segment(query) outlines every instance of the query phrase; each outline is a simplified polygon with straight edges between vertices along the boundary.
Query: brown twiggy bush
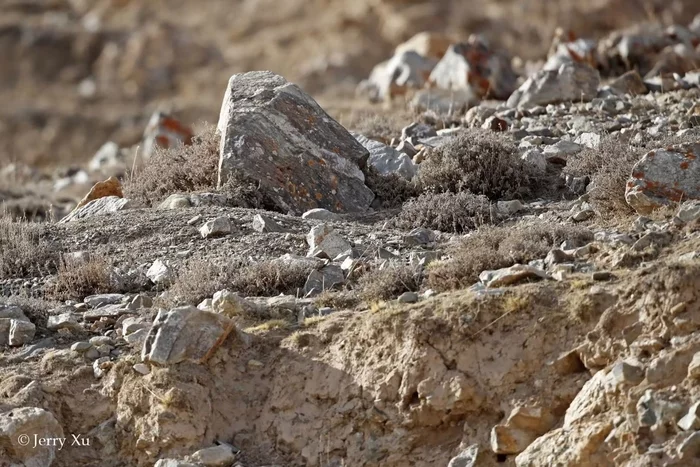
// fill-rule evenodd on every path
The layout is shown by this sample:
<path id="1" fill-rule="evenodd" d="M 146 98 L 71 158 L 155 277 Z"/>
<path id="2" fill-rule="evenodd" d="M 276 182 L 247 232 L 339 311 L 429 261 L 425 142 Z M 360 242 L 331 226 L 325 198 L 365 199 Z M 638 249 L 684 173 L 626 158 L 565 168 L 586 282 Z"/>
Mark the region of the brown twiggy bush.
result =
<path id="1" fill-rule="evenodd" d="M 426 193 L 404 203 L 401 211 L 396 220 L 396 227 L 408 230 L 418 227 L 423 227 L 444 232 L 459 233 L 467 232 L 491 221 L 491 202 L 484 196 L 478 196 L 466 190 L 458 193 Z"/>
<path id="2" fill-rule="evenodd" d="M 392 299 L 405 292 L 419 290 L 422 280 L 422 271 L 418 268 L 413 266 L 401 264 L 393 264 L 386 267 L 373 269 L 360 277 L 358 283 L 359 295 L 364 301 L 368 303 Z"/>
<path id="3" fill-rule="evenodd" d="M 48 242 L 42 238 L 45 228 L 45 224 L 33 223 L 22 220 L 14 220 L 8 215 L 0 215 L 0 279 L 17 278 L 23 277 L 33 274 L 40 274 L 44 272 L 52 272 L 56 270 L 58 254 L 51 249 Z"/>
<path id="4" fill-rule="evenodd" d="M 86 261 L 76 261 L 63 258 L 59 265 L 55 282 L 47 294 L 51 298 L 57 300 L 81 300 L 87 296 L 96 294 L 120 292 L 119 288 L 114 280 L 110 264 L 103 258 L 91 258 Z"/>
<path id="5" fill-rule="evenodd" d="M 451 251 L 452 259 L 431 263 L 428 268 L 427 284 L 430 288 L 440 291 L 469 287 L 478 280 L 481 271 L 505 268 L 519 263 L 523 264 L 536 259 L 543 259 L 551 249 L 567 239 L 575 244 L 583 244 L 592 240 L 593 236 L 591 232 L 581 227 L 541 221 L 505 226 L 483 226 L 464 239 Z"/>
<path id="6" fill-rule="evenodd" d="M 439 193 L 469 191 L 478 195 L 483 195 L 492 200 L 520 198 L 528 195 L 532 189 L 534 178 L 532 171 L 520 158 L 513 143 L 504 141 L 503 137 L 488 131 L 477 129 L 469 129 L 461 133 L 453 140 L 446 143 L 431 151 L 426 160 L 422 163 L 419 178 L 424 190 Z"/>

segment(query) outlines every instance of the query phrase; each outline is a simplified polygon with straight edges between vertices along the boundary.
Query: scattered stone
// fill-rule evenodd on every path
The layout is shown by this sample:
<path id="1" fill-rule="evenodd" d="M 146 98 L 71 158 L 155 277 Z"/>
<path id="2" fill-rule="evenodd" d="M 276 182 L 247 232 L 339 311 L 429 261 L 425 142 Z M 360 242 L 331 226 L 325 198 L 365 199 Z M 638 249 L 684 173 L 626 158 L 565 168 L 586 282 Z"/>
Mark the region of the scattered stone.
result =
<path id="1" fill-rule="evenodd" d="M 431 230 L 424 228 L 420 227 L 412 230 L 403 238 L 404 242 L 407 246 L 419 246 L 428 245 L 435 242 L 436 238 L 435 233 Z"/>
<path id="2" fill-rule="evenodd" d="M 110 360 L 110 358 L 106 356 L 103 356 L 96 359 L 93 363 L 93 373 L 96 378 L 100 378 L 114 365 Z"/>
<path id="3" fill-rule="evenodd" d="M 700 352 L 696 352 L 693 357 L 688 367 L 687 376 L 693 379 L 700 379 Z"/>
<path id="4" fill-rule="evenodd" d="M 202 449 L 188 456 L 188 460 L 196 464 L 208 467 L 229 467 L 235 459 L 235 454 L 231 446 L 223 444 L 218 446 Z"/>
<path id="5" fill-rule="evenodd" d="M 304 286 L 304 293 L 306 297 L 312 296 L 335 287 L 343 284 L 345 280 L 342 268 L 336 265 L 330 264 L 319 270 L 315 270 L 310 273 Z"/>
<path id="6" fill-rule="evenodd" d="M 497 454 L 517 454 L 524 451 L 533 441 L 546 432 L 553 426 L 555 419 L 551 413 L 545 409 L 538 407 L 519 407 L 513 410 L 513 411 L 504 424 L 497 425 L 492 428 L 490 441 L 492 450 Z"/>
<path id="7" fill-rule="evenodd" d="M 423 88 L 436 62 L 434 58 L 429 58 L 411 50 L 404 50 L 397 53 L 390 59 L 375 66 L 366 82 L 361 83 L 360 90 L 366 92 L 372 101 L 389 101 L 397 97 L 405 95 L 409 90 Z"/>
<path id="8" fill-rule="evenodd" d="M 555 372 L 561 376 L 565 376 L 582 372 L 586 370 L 585 366 L 581 360 L 580 356 L 577 350 L 575 349 L 563 353 L 555 360 L 551 364 Z"/>
<path id="9" fill-rule="evenodd" d="M 489 271 L 483 271 L 479 277 L 480 281 L 486 286 L 490 288 L 494 288 L 512 285 L 518 282 L 529 279 L 538 279 L 547 278 L 547 274 L 542 270 L 536 267 L 528 265 L 517 264 L 512 267 Z"/>
<path id="10" fill-rule="evenodd" d="M 130 200 L 120 197 L 112 196 L 105 196 L 90 202 L 80 207 L 75 209 L 65 217 L 58 222 L 61 223 L 65 223 L 73 221 L 117 212 L 131 207 L 131 203 Z"/>
<path id="11" fill-rule="evenodd" d="M 675 217 L 683 223 L 690 223 L 700 219 L 700 201 L 686 201 L 681 204 Z"/>
<path id="12" fill-rule="evenodd" d="M 525 207 L 520 200 L 511 200 L 509 201 L 497 201 L 497 209 L 501 212 L 508 216 L 513 215 L 526 208 Z"/>
<path id="13" fill-rule="evenodd" d="M 631 70 L 616 78 L 607 85 L 612 89 L 622 94 L 637 95 L 645 94 L 649 91 L 642 78 L 637 70 Z"/>
<path id="14" fill-rule="evenodd" d="M 315 208 L 317 209 L 312 209 L 302 214 L 302 218 L 311 220 L 332 221 L 336 221 L 340 220 L 340 216 L 337 214 L 322 208 Z"/>
<path id="15" fill-rule="evenodd" d="M 683 201 L 692 200 L 700 198 L 700 151 L 700 143 L 676 145 L 648 152 L 634 167 L 627 185 L 625 196 L 627 203 L 640 214 L 645 215 L 660 207 Z"/>
<path id="16" fill-rule="evenodd" d="M 602 139 L 601 135 L 594 133 L 582 133 L 576 138 L 574 142 L 579 145 L 587 148 L 594 149 L 599 149 Z"/>
<path id="17" fill-rule="evenodd" d="M 193 133 L 191 129 L 171 115 L 158 111 L 153 114 L 144 132 L 142 154 L 147 159 L 152 155 L 156 147 L 167 149 L 183 144 L 188 145 L 192 144 Z"/>
<path id="18" fill-rule="evenodd" d="M 476 462 L 478 457 L 479 451 L 479 444 L 473 444 L 468 447 L 462 451 L 456 456 L 452 458 L 449 462 L 447 467 L 476 467 Z"/>
<path id="19" fill-rule="evenodd" d="M 612 378 L 618 386 L 623 384 L 631 386 L 635 386 L 641 383 L 644 379 L 644 370 L 638 366 L 622 361 L 615 364 L 610 371 L 610 374 Z"/>
<path id="20" fill-rule="evenodd" d="M 563 64 L 556 70 L 541 70 L 532 76 L 508 98 L 507 106 L 525 108 L 562 102 L 587 102 L 596 97 L 600 80 L 599 72 L 588 65 L 576 63 Z"/>
<path id="21" fill-rule="evenodd" d="M 228 216 L 220 216 L 213 220 L 206 222 L 199 230 L 202 238 L 211 238 L 223 236 L 230 234 L 232 230 L 231 222 Z"/>
<path id="22" fill-rule="evenodd" d="M 204 363 L 225 340 L 234 328 L 233 322 L 222 314 L 203 311 L 191 306 L 186 306 L 173 309 L 169 311 L 162 310 L 158 312 L 144 344 L 142 354 L 142 360 L 165 365 L 171 365 L 186 361 L 197 363 Z"/>
<path id="23" fill-rule="evenodd" d="M 7 342 L 9 346 L 21 346 L 29 343 L 33 340 L 36 330 L 36 326 L 32 323 L 28 321 L 12 319 L 10 322 L 9 334 Z"/>
<path id="24" fill-rule="evenodd" d="M 383 175 L 390 175 L 397 174 L 409 180 L 413 178 L 417 172 L 417 166 L 413 162 L 410 156 L 380 142 L 372 140 L 358 134 L 353 135 L 369 152 L 369 156 L 368 163 L 377 170 L 377 172 Z"/>
<path id="25" fill-rule="evenodd" d="M 403 128 L 401 135 L 401 140 L 405 140 L 409 138 L 412 138 L 419 141 L 427 138 L 436 137 L 437 133 L 434 127 L 425 123 L 415 122 Z"/>
<path id="26" fill-rule="evenodd" d="M 92 344 L 86 341 L 75 342 L 71 347 L 71 350 L 79 353 L 83 353 L 87 351 L 91 348 L 92 348 Z"/>
<path id="27" fill-rule="evenodd" d="M 272 219 L 266 216 L 260 214 L 256 214 L 253 219 L 252 224 L 252 228 L 256 231 L 261 233 L 282 232 L 287 231 L 283 228 Z"/>
<path id="28" fill-rule="evenodd" d="M 34 439 L 51 440 L 64 439 L 63 429 L 52 413 L 37 407 L 22 407 L 12 409 L 0 414 L 0 444 L 6 457 L 2 459 L 10 464 L 7 465 L 20 465 L 36 467 L 49 467 L 55 459 L 61 445 L 57 443 L 46 443 L 46 445 L 35 445 Z"/>
<path id="29" fill-rule="evenodd" d="M 517 77 L 512 68 L 508 57 L 492 51 L 484 39 L 476 35 L 472 35 L 467 42 L 452 44 L 430 74 L 429 81 L 440 89 L 455 91 L 466 91 L 480 99 L 488 97 L 504 100 L 510 96 L 516 87 Z"/>
<path id="30" fill-rule="evenodd" d="M 365 178 L 363 172 L 369 156 L 368 151 L 339 124 L 324 112 L 318 104 L 298 87 L 288 82 L 282 77 L 269 72 L 250 72 L 232 76 L 226 90 L 217 127 L 222 137 L 218 186 L 222 186 L 231 178 L 242 176 L 256 181 L 259 190 L 283 212 L 294 211 L 300 212 L 319 207 L 336 212 L 349 212 L 366 211 L 375 196 L 364 184 Z"/>
<path id="31" fill-rule="evenodd" d="M 398 297 L 397 301 L 400 303 L 415 303 L 417 302 L 419 298 L 417 293 L 413 292 L 404 292 Z"/>
<path id="32" fill-rule="evenodd" d="M 310 250 L 307 256 L 314 257 L 323 257 L 332 259 L 352 249 L 352 245 L 348 242 L 330 226 L 326 224 L 321 224 L 313 227 L 306 238 L 307 242 L 310 246 Z"/>
<path id="33" fill-rule="evenodd" d="M 228 290 L 222 290 L 215 293 L 212 298 L 209 308 L 213 311 L 224 315 L 228 317 L 241 316 L 254 316 L 260 313 L 259 307 L 256 304 L 241 297 L 236 293 L 231 292 Z"/>
<path id="34" fill-rule="evenodd" d="M 155 284 L 168 284 L 174 280 L 174 271 L 172 270 L 168 261 L 157 259 L 151 266 L 146 273 L 146 277 L 151 280 Z"/>
<path id="35" fill-rule="evenodd" d="M 143 363 L 138 363 L 133 366 L 134 371 L 135 371 L 140 374 L 145 375 L 149 374 L 150 372 L 150 367 L 147 365 Z"/>
<path id="36" fill-rule="evenodd" d="M 199 223 L 203 216 L 200 214 L 198 214 L 196 215 L 187 221 L 187 224 L 190 225 L 194 225 L 198 223 Z M 189 205 L 189 200 L 188 203 Z"/>
<path id="37" fill-rule="evenodd" d="M 583 150 L 582 146 L 573 142 L 565 140 L 561 140 L 554 144 L 544 147 L 543 153 L 547 161 L 551 163 L 564 164 L 567 162 L 569 157 L 577 154 Z"/>
<path id="38" fill-rule="evenodd" d="M 121 303 L 126 296 L 123 294 L 118 294 L 115 293 L 111 294 L 104 294 L 92 295 L 85 297 L 83 301 L 91 308 L 96 308 L 105 305 L 109 305 L 114 304 Z"/>

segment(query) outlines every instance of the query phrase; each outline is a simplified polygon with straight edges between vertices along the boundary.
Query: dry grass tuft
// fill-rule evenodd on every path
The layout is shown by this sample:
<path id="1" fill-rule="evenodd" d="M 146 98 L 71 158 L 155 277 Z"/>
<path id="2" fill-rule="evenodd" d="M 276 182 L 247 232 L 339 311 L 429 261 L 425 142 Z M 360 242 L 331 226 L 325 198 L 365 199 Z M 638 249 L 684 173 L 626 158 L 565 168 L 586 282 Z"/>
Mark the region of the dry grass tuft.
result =
<path id="1" fill-rule="evenodd" d="M 590 176 L 593 188 L 590 192 L 590 201 L 603 217 L 611 218 L 620 215 L 628 215 L 635 212 L 627 203 L 625 197 L 626 183 L 630 176 L 633 167 L 645 153 L 646 149 L 630 145 L 618 137 L 609 137 L 604 139 L 598 149 L 586 149 L 570 160 L 564 170 L 566 173 L 576 176 Z"/>
<path id="2" fill-rule="evenodd" d="M 413 266 L 398 264 L 393 264 L 381 269 L 373 269 L 362 276 L 358 281 L 358 285 L 360 297 L 366 302 L 370 303 L 393 299 L 405 292 L 412 291 L 418 291 L 422 281 L 422 274 L 421 270 Z"/>
<path id="3" fill-rule="evenodd" d="M 531 223 L 522 223 L 509 226 L 487 226 L 481 228 L 462 240 L 453 250 L 451 260 L 431 263 L 428 268 L 428 286 L 434 290 L 441 291 L 468 287 L 478 281 L 479 274 L 483 271 L 508 267 L 518 263 L 526 263 L 532 260 L 544 258 L 551 248 L 555 247 L 566 240 L 581 244 L 591 241 L 593 237 L 592 233 L 582 227 L 540 221 Z"/>
<path id="4" fill-rule="evenodd" d="M 381 204 L 381 208 L 390 209 L 400 207 L 408 200 L 417 196 L 420 194 L 420 189 L 417 183 L 406 179 L 396 174 L 386 175 L 379 174 L 374 167 L 370 166 L 365 170 L 365 183 L 375 194 L 377 199 Z"/>
<path id="5" fill-rule="evenodd" d="M 171 304 L 180 304 L 184 303 L 196 305 L 206 298 L 211 298 L 215 292 L 225 289 L 238 293 L 242 296 L 275 296 L 281 294 L 290 294 L 297 295 L 298 289 L 303 287 L 313 267 L 298 263 L 288 263 L 278 260 L 271 260 L 248 264 L 237 259 L 222 265 L 199 259 L 191 261 L 179 271 L 177 278 L 167 292 L 166 303 Z"/>
<path id="6" fill-rule="evenodd" d="M 511 142 L 504 141 L 503 137 L 489 131 L 470 129 L 461 133 L 453 140 L 431 151 L 427 159 L 422 163 L 419 178 L 425 190 L 439 193 L 469 191 L 475 194 L 483 195 L 492 200 L 520 198 L 529 194 L 533 185 L 534 177 L 527 165 L 519 158 L 516 148 Z"/>
<path id="7" fill-rule="evenodd" d="M 11 216 L 0 215 L 0 279 L 19 278 L 38 273 L 55 271 L 58 256 L 42 238 L 45 231 L 45 224 L 31 223 L 24 220 L 12 220 Z"/>
<path id="8" fill-rule="evenodd" d="M 85 297 L 94 294 L 120 292 L 114 281 L 110 265 L 104 258 L 92 258 L 87 261 L 75 261 L 63 259 L 59 265 L 56 281 L 51 289 L 46 293 L 52 298 L 58 300 L 81 300 Z"/>
<path id="9" fill-rule="evenodd" d="M 169 150 L 157 147 L 149 159 L 145 161 L 140 170 L 136 170 L 125 182 L 124 187 L 125 196 L 145 203 L 150 206 L 162 200 L 172 193 L 186 192 L 202 190 L 211 191 L 216 189 L 219 157 L 219 140 L 214 127 L 210 126 L 201 134 L 195 137 L 192 145 L 181 145 Z"/>
<path id="10" fill-rule="evenodd" d="M 484 196 L 479 196 L 467 191 L 456 193 L 449 192 L 436 194 L 432 193 L 427 193 L 406 202 L 396 220 L 397 227 L 408 230 L 418 227 L 422 227 L 445 232 L 460 233 L 472 230 L 491 221 L 491 202 Z"/>
<path id="11" fill-rule="evenodd" d="M 326 290 L 319 294 L 315 299 L 315 303 L 317 307 L 330 307 L 337 310 L 351 309 L 357 306 L 360 301 L 358 295 L 353 291 L 334 291 Z"/>

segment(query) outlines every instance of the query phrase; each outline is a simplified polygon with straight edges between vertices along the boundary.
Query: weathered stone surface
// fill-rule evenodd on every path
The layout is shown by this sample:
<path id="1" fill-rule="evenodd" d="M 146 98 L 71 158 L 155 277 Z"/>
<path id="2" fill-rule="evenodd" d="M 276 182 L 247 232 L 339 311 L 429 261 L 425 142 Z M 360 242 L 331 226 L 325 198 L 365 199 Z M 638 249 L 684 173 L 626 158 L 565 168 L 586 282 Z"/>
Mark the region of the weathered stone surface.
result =
<path id="1" fill-rule="evenodd" d="M 77 220 L 116 212 L 130 207 L 131 203 L 129 199 L 115 196 L 107 196 L 89 202 L 81 207 L 75 209 L 65 217 L 58 222 L 65 223 Z"/>
<path id="2" fill-rule="evenodd" d="M 82 326 L 79 323 L 80 314 L 74 313 L 66 312 L 68 313 L 62 313 L 58 315 L 53 315 L 48 317 L 47 328 L 50 330 L 68 329 L 72 331 L 78 331 L 82 330 Z"/>
<path id="3" fill-rule="evenodd" d="M 648 90 L 642 78 L 637 70 L 631 70 L 616 78 L 609 84 L 610 88 L 622 94 L 638 95 L 645 94 L 649 91 Z"/>
<path id="4" fill-rule="evenodd" d="M 253 230 L 261 233 L 280 232 L 285 232 L 285 229 L 278 224 L 271 218 L 260 214 L 256 214 L 253 219 L 252 226 Z"/>
<path id="5" fill-rule="evenodd" d="M 552 145 L 544 146 L 543 153 L 548 162 L 565 164 L 570 156 L 574 156 L 583 150 L 583 147 L 571 141 L 561 140 Z"/>
<path id="6" fill-rule="evenodd" d="M 35 439 L 60 439 L 64 437 L 63 429 L 52 413 L 38 407 L 24 407 L 13 409 L 4 413 L 0 414 L 0 445 L 8 457 L 1 460 L 6 461 L 11 465 L 23 465 L 29 467 L 50 467 L 61 447 L 59 443 L 43 446 L 35 445 Z"/>
<path id="7" fill-rule="evenodd" d="M 388 61 L 377 64 L 373 69 L 367 81 L 360 85 L 373 101 L 386 101 L 406 94 L 409 90 L 423 87 L 436 63 L 435 59 L 425 57 L 414 51 L 407 50 L 397 53 Z"/>
<path id="8" fill-rule="evenodd" d="M 85 297 L 83 301 L 90 307 L 95 308 L 103 305 L 107 305 L 121 303 L 125 296 L 124 294 L 113 293 L 109 294 L 102 294 L 92 295 Z"/>
<path id="9" fill-rule="evenodd" d="M 153 283 L 158 284 L 166 284 L 170 282 L 174 279 L 174 272 L 170 266 L 169 262 L 159 259 L 157 259 L 151 266 L 146 273 L 146 275 Z"/>
<path id="10" fill-rule="evenodd" d="M 188 460 L 194 463 L 208 467 L 227 467 L 231 465 L 235 459 L 235 454 L 231 446 L 225 445 L 220 445 L 218 446 L 210 447 L 197 451 L 188 457 Z"/>
<path id="11" fill-rule="evenodd" d="M 700 379 L 700 352 L 698 352 L 693 355 L 693 357 L 688 367 L 687 377 L 695 379 Z"/>
<path id="12" fill-rule="evenodd" d="M 641 160 L 635 164 L 630 178 L 627 183 L 625 196 L 628 204 L 641 214 L 647 214 L 657 208 L 681 201 L 700 199 L 700 143 L 675 145 L 664 149 L 651 151 L 643 156 Z"/>
<path id="13" fill-rule="evenodd" d="M 467 42 L 451 45 L 440 61 L 431 72 L 429 81 L 441 89 L 450 90 L 468 90 L 480 99 L 491 97 L 506 100 L 515 89 L 517 77 L 511 67 L 509 58 L 493 51 L 480 36 L 472 35 Z"/>
<path id="14" fill-rule="evenodd" d="M 339 255 L 351 249 L 352 245 L 339 234 L 330 226 L 326 224 L 321 224 L 313 227 L 307 236 L 306 239 L 310 247 L 309 256 L 324 257 L 329 259 L 333 259 Z"/>
<path id="15" fill-rule="evenodd" d="M 606 456 L 601 451 L 601 446 L 613 427 L 611 423 L 592 423 L 574 427 L 570 429 L 558 428 L 538 438 L 524 451 L 515 458 L 515 466 L 520 467 L 540 467 L 544 465 L 558 465 L 570 467 L 587 467 L 597 465 L 609 465 Z"/>
<path id="16" fill-rule="evenodd" d="M 297 86 L 270 72 L 251 72 L 232 76 L 226 90 L 217 127 L 221 135 L 220 167 L 218 183 L 220 187 L 232 177 L 242 176 L 254 179 L 268 199 L 282 212 L 300 212 L 319 207 L 335 212 L 351 212 L 366 211 L 375 196 L 364 183 L 364 173 L 369 153 L 347 130 L 325 113 L 317 103 Z"/>
<path id="17" fill-rule="evenodd" d="M 418 169 L 417 166 L 408 155 L 382 143 L 365 137 L 359 134 L 352 134 L 370 153 L 368 163 L 377 170 L 380 174 L 385 175 L 396 174 L 410 180 L 416 175 Z"/>
<path id="18" fill-rule="evenodd" d="M 201 363 L 206 361 L 234 329 L 234 324 L 230 319 L 221 314 L 203 311 L 191 306 L 186 306 L 173 309 L 169 311 L 161 310 L 156 317 L 150 330 L 143 347 L 142 356 L 143 360 L 165 365 L 174 364 L 186 361 Z"/>
<path id="19" fill-rule="evenodd" d="M 174 147 L 179 144 L 184 144 L 188 145 L 192 143 L 193 131 L 187 126 L 172 116 L 163 112 L 155 112 L 152 116 L 144 132 L 142 155 L 147 158 L 151 156 L 156 146 L 167 149 Z"/>
<path id="20" fill-rule="evenodd" d="M 316 208 L 305 212 L 302 214 L 302 218 L 307 219 L 313 220 L 332 221 L 336 221 L 340 219 L 340 216 L 337 214 L 322 208 Z"/>
<path id="21" fill-rule="evenodd" d="M 221 216 L 207 222 L 199 229 L 200 233 L 203 238 L 208 238 L 222 236 L 227 235 L 231 232 L 232 228 L 230 220 L 228 216 Z"/>
<path id="22" fill-rule="evenodd" d="M 12 319 L 14 320 L 10 320 L 10 325 L 8 343 L 11 346 L 21 346 L 30 343 L 34 337 L 36 330 L 36 326 L 32 323 L 28 321 Z"/>
<path id="23" fill-rule="evenodd" d="M 494 426 L 491 432 L 491 446 L 493 451 L 498 454 L 516 454 L 523 451 L 537 438 L 548 431 L 553 425 L 555 421 L 554 417 L 548 410 L 541 407 L 518 407 L 511 412 L 505 423 Z"/>
<path id="24" fill-rule="evenodd" d="M 256 304 L 241 297 L 237 293 L 231 292 L 228 290 L 222 290 L 216 292 L 213 296 L 211 306 L 212 311 L 231 317 L 238 315 L 254 315 L 259 312 L 259 308 Z"/>
<path id="25" fill-rule="evenodd" d="M 560 66 L 558 70 L 542 70 L 531 77 L 517 90 L 508 98 L 508 106 L 524 108 L 561 102 L 572 102 L 589 101 L 596 97 L 600 78 L 598 71 L 586 65 L 577 63 L 568 63 Z"/>
<path id="26" fill-rule="evenodd" d="M 676 217 L 679 220 L 683 223 L 690 223 L 700 219 L 700 201 L 696 200 L 692 201 L 687 201 L 682 204 L 678 210 Z"/>
<path id="27" fill-rule="evenodd" d="M 447 467 L 475 467 L 478 456 L 479 450 L 479 445 L 473 444 L 468 447 L 462 451 L 456 456 L 451 459 Z"/>
<path id="28" fill-rule="evenodd" d="M 324 291 L 329 290 L 345 282 L 343 271 L 340 266 L 330 264 L 319 270 L 315 270 L 310 273 L 304 286 L 304 292 L 306 296 L 315 295 Z"/>
<path id="29" fill-rule="evenodd" d="M 129 314 L 134 312 L 123 306 L 120 304 L 114 304 L 112 305 L 108 305 L 87 311 L 82 316 L 85 321 L 94 321 L 98 320 L 103 317 L 110 318 L 116 318 L 124 314 Z"/>
<path id="30" fill-rule="evenodd" d="M 489 271 L 484 271 L 480 274 L 479 278 L 482 283 L 488 287 L 500 287 L 514 284 L 523 280 L 530 279 L 538 279 L 547 277 L 546 273 L 542 270 L 534 266 L 517 264 L 512 267 Z"/>

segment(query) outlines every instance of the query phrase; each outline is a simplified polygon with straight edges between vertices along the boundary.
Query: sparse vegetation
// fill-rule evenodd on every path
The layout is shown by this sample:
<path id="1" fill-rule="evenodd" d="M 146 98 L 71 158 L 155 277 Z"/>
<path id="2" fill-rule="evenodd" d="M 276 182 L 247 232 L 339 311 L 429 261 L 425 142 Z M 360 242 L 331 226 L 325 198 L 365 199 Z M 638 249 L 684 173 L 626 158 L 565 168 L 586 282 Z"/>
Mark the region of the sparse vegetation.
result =
<path id="1" fill-rule="evenodd" d="M 316 306 L 321 307 L 330 307 L 339 310 L 354 308 L 360 301 L 358 295 L 352 291 L 337 291 L 325 290 L 316 297 L 315 302 Z"/>
<path id="2" fill-rule="evenodd" d="M 491 202 L 484 196 L 479 196 L 467 191 L 462 191 L 458 193 L 427 193 L 406 202 L 396 220 L 397 227 L 409 230 L 416 227 L 422 227 L 447 232 L 460 233 L 472 230 L 491 221 Z"/>
<path id="3" fill-rule="evenodd" d="M 67 300 L 69 299 L 80 300 L 87 296 L 102 293 L 107 293 L 120 292 L 113 278 L 111 268 L 109 263 L 103 258 L 91 258 L 86 261 L 77 261 L 64 258 L 60 262 L 55 282 L 48 294 L 51 298 L 58 300 Z"/>
<path id="4" fill-rule="evenodd" d="M 398 264 L 393 264 L 386 267 L 374 269 L 363 275 L 358 281 L 358 285 L 361 297 L 365 302 L 369 303 L 392 299 L 405 292 L 418 290 L 422 281 L 422 275 L 421 270 L 413 266 Z"/>
<path id="5" fill-rule="evenodd" d="M 44 224 L 32 223 L 22 220 L 12 220 L 11 216 L 0 215 L 0 279 L 19 278 L 42 272 L 52 272 L 56 269 L 57 255 L 42 237 L 44 230 Z"/>
<path id="6" fill-rule="evenodd" d="M 274 320 L 269 320 L 256 326 L 247 328 L 246 327 L 245 332 L 252 333 L 263 333 L 268 332 L 275 329 L 285 329 L 289 328 L 291 323 L 285 320 L 279 319 L 272 319 Z"/>
<path id="7" fill-rule="evenodd" d="M 532 260 L 544 258 L 550 249 L 567 240 L 577 243 L 582 243 L 592 240 L 592 233 L 581 227 L 540 221 L 529 223 L 521 223 L 509 226 L 485 226 L 468 236 L 454 249 L 450 260 L 431 263 L 428 268 L 428 287 L 440 291 L 469 287 L 478 280 L 478 276 L 482 271 L 503 268 L 519 263 L 526 263 Z"/>
<path id="8" fill-rule="evenodd" d="M 593 187 L 589 194 L 591 202 L 601 215 L 608 218 L 620 215 L 627 215 L 635 212 L 625 201 L 626 183 L 630 176 L 634 165 L 646 151 L 646 149 L 631 145 L 617 137 L 610 137 L 603 139 L 598 149 L 586 149 L 578 154 L 567 163 L 565 172 L 575 176 L 589 176 Z"/>
<path id="9" fill-rule="evenodd" d="M 418 182 L 410 181 L 396 174 L 388 175 L 388 176 L 379 174 L 371 165 L 365 171 L 366 176 L 365 183 L 375 194 L 382 207 L 388 209 L 400 207 L 404 203 L 420 194 L 420 188 Z"/>
<path id="10" fill-rule="evenodd" d="M 374 112 L 360 112 L 354 113 L 340 120 L 343 125 L 352 131 L 363 135 L 368 138 L 383 142 L 385 144 L 389 144 L 393 138 L 401 135 L 402 128 L 415 121 L 415 116 L 411 113 L 404 111 L 403 112 L 395 111 L 389 114 L 378 114 Z"/>
<path id="11" fill-rule="evenodd" d="M 529 194 L 534 179 L 530 169 L 518 156 L 515 146 L 497 134 L 489 131 L 471 129 L 460 133 L 458 137 L 433 150 L 421 165 L 419 179 L 425 190 L 439 193 L 469 191 L 475 194 L 483 195 L 492 200 L 520 198 Z"/>

